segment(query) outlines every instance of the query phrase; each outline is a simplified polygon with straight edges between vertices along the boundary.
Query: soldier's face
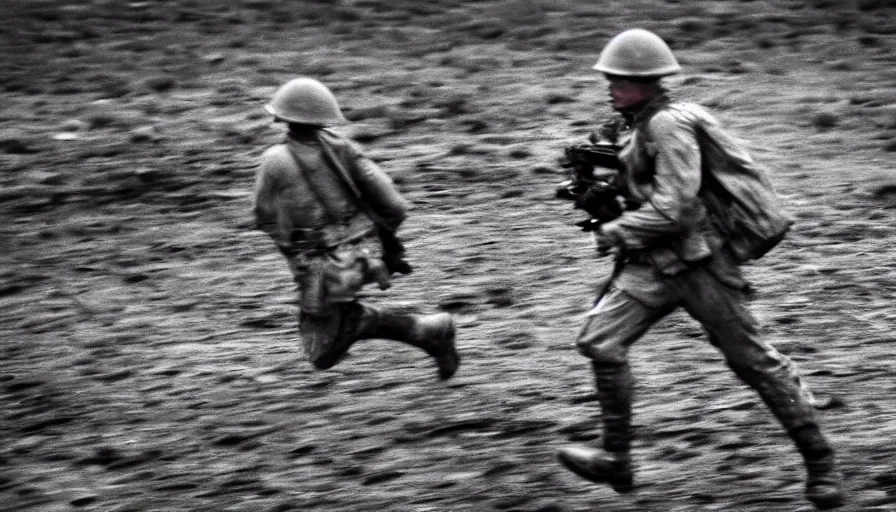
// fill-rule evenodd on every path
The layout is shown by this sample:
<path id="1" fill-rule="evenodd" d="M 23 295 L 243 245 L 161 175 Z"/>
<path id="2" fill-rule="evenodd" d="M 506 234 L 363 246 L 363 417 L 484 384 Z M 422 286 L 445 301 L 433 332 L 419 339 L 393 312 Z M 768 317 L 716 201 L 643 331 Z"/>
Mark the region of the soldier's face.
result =
<path id="1" fill-rule="evenodd" d="M 634 80 L 627 78 L 608 75 L 607 78 L 609 82 L 609 90 L 612 106 L 616 109 L 626 109 L 647 102 L 655 96 L 657 91 L 657 84 L 653 81 Z"/>

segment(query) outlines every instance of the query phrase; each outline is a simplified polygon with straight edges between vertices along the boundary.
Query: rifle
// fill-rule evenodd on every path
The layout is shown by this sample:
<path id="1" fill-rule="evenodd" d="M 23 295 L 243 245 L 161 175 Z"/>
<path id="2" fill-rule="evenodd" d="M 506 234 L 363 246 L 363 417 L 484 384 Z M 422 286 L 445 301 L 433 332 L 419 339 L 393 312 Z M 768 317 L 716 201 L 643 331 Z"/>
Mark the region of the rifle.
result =
<path id="1" fill-rule="evenodd" d="M 616 219 L 626 210 L 635 209 L 640 205 L 635 201 L 627 200 L 621 196 L 622 191 L 620 171 L 622 167 L 618 158 L 619 147 L 614 143 L 616 127 L 608 125 L 601 131 L 601 138 L 596 134 L 591 134 L 590 143 L 577 144 L 566 147 L 559 164 L 570 171 L 570 178 L 562 183 L 556 190 L 556 198 L 572 200 L 575 208 L 584 210 L 590 218 L 574 223 L 586 232 L 598 231 L 603 223 Z M 598 291 L 594 304 L 599 304 L 621 272 L 627 260 L 627 256 L 623 249 L 616 254 L 610 277 Z"/>
<path id="2" fill-rule="evenodd" d="M 575 223 L 585 231 L 596 231 L 602 223 L 618 218 L 626 207 L 620 196 L 621 191 L 619 170 L 618 149 L 614 144 L 604 141 L 596 141 L 590 143 L 576 144 L 565 148 L 563 157 L 560 161 L 560 165 L 569 170 L 569 179 L 561 183 L 556 190 L 556 198 L 572 200 L 575 208 L 584 210 L 591 217 Z"/>

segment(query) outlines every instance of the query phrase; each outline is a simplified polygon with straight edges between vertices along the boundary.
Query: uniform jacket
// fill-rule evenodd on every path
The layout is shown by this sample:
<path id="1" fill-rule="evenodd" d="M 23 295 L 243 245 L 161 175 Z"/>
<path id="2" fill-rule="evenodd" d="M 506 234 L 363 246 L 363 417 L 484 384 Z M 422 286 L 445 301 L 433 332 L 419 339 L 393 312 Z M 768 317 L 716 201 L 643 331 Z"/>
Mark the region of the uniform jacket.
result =
<path id="1" fill-rule="evenodd" d="M 328 130 L 320 130 L 313 134 L 304 136 L 290 134 L 283 143 L 270 148 L 264 153 L 255 184 L 254 199 L 254 211 L 258 227 L 270 235 L 279 247 L 289 249 L 294 244 L 313 242 L 329 246 L 371 231 L 374 227 L 373 222 L 363 214 L 351 192 L 328 162 L 322 146 L 326 144 L 352 175 L 365 200 L 391 228 L 396 229 L 406 217 L 409 204 L 396 190 L 392 181 L 373 161 L 368 158 L 351 142 Z"/>
<path id="2" fill-rule="evenodd" d="M 761 250 L 751 246 L 752 240 L 743 240 L 731 209 L 744 208 L 757 213 L 757 226 L 749 226 L 768 236 L 774 233 L 784 234 L 793 222 L 779 208 L 777 197 L 766 180 L 764 170 L 756 164 L 742 146 L 722 130 L 715 118 L 699 106 L 689 103 L 673 103 L 662 96 L 633 116 L 620 159 L 625 170 L 623 176 L 627 192 L 643 205 L 636 210 L 627 211 L 619 218 L 604 225 L 604 232 L 619 239 L 626 247 L 640 254 L 664 274 L 673 275 L 709 257 L 723 246 L 729 248 L 737 262 L 759 257 Z"/>
<path id="3" fill-rule="evenodd" d="M 389 177 L 353 143 L 331 131 L 318 130 L 303 134 L 290 133 L 282 144 L 271 147 L 263 154 L 254 189 L 254 211 L 257 227 L 267 233 L 288 259 L 302 296 L 302 307 L 305 312 L 325 314 L 330 302 L 352 301 L 364 283 L 377 281 L 383 289 L 388 286 L 388 275 L 382 260 L 382 246 L 376 233 L 377 227 L 365 212 L 365 208 L 372 210 L 392 229 L 397 229 L 406 216 L 410 204 L 400 195 Z M 331 163 L 331 157 L 336 159 L 352 180 L 367 206 L 362 207 L 354 193 Z"/>

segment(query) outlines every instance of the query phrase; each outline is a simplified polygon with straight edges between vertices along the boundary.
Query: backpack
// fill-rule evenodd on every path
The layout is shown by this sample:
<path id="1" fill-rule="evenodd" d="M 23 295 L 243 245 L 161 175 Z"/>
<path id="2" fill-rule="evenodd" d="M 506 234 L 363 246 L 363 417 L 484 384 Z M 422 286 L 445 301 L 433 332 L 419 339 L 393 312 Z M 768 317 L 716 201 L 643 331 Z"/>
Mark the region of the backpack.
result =
<path id="1" fill-rule="evenodd" d="M 758 259 L 777 245 L 788 233 L 794 222 L 793 218 L 783 209 L 780 198 L 769 181 L 767 169 L 756 163 L 742 146 L 723 130 L 716 119 L 698 105 L 687 103 L 673 103 L 666 107 L 694 126 L 701 152 L 702 172 L 702 187 L 698 195 L 706 206 L 711 220 L 727 242 L 736 258 L 742 262 Z"/>

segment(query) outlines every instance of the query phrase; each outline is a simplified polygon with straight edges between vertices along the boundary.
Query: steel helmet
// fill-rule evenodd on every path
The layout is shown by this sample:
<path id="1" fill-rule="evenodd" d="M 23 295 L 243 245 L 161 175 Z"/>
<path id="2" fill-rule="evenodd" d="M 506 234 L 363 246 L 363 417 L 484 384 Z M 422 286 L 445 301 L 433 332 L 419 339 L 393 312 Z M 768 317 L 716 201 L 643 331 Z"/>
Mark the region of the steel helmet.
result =
<path id="1" fill-rule="evenodd" d="M 631 29 L 623 32 L 614 37 L 602 51 L 597 62 L 593 68 L 607 74 L 628 77 L 660 77 L 674 74 L 679 72 L 681 68 L 668 45 L 658 35 L 643 29 Z"/>
<path id="2" fill-rule="evenodd" d="M 270 102 L 264 108 L 279 120 L 296 123 L 320 126 L 338 124 L 346 122 L 335 97 L 327 87 L 315 79 L 302 77 L 294 79 L 285 84 L 278 89 Z"/>

